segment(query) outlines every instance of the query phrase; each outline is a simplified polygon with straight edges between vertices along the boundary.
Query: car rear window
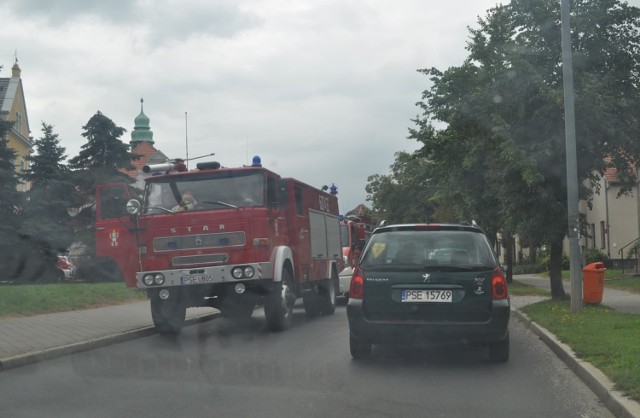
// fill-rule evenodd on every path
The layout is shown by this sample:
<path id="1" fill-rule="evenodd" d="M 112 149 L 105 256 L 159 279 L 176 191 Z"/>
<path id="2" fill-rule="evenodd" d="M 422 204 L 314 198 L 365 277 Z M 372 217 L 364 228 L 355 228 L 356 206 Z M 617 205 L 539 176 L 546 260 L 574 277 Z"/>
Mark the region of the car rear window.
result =
<path id="1" fill-rule="evenodd" d="M 496 260 L 485 236 L 477 232 L 453 230 L 433 230 L 429 231 L 403 230 L 394 230 L 373 235 L 362 260 L 362 266 L 374 266 L 398 264 L 409 265 L 449 265 L 472 266 L 484 266 L 491 267 L 496 265 Z"/>

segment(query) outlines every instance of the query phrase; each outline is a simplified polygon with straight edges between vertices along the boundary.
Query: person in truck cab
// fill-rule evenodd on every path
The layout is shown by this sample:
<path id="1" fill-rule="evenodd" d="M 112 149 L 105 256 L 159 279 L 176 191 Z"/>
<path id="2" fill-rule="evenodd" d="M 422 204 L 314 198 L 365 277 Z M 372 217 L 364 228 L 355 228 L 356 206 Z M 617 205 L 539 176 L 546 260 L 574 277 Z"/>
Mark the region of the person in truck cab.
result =
<path id="1" fill-rule="evenodd" d="M 182 196 L 182 199 L 180 203 L 172 208 L 171 210 L 175 212 L 182 211 L 190 210 L 194 208 L 197 203 L 195 199 L 190 191 L 186 191 Z"/>

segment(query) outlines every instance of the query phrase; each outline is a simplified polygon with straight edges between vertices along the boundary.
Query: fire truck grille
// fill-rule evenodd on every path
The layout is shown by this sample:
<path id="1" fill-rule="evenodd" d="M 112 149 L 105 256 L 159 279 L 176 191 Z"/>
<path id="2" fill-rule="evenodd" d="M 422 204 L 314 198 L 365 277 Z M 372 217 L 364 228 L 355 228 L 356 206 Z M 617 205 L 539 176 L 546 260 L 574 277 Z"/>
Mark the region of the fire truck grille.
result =
<path id="1" fill-rule="evenodd" d="M 245 233 L 241 231 L 237 232 L 221 233 L 184 236 L 158 237 L 153 240 L 153 248 L 155 252 L 161 252 L 181 250 L 198 249 L 216 248 L 238 246 L 243 246 L 246 244 Z"/>
<path id="2" fill-rule="evenodd" d="M 223 263 L 227 262 L 228 258 L 227 254 L 210 254 L 208 255 L 187 256 L 177 257 L 173 257 L 172 261 L 173 266 L 202 265 L 206 264 L 219 263 Z"/>

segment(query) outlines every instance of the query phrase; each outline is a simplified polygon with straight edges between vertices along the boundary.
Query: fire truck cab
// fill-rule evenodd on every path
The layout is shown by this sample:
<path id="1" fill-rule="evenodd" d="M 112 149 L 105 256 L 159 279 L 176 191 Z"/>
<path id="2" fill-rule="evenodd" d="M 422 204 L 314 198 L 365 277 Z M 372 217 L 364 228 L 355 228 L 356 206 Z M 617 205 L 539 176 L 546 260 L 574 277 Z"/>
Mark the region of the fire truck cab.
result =
<path id="1" fill-rule="evenodd" d="M 223 168 L 217 162 L 197 163 L 197 170 L 187 171 L 183 164 L 165 164 L 144 167 L 150 176 L 146 178 L 142 196 L 135 198 L 125 183 L 98 186 L 96 200 L 96 255 L 112 259 L 119 268 L 127 286 L 144 289 L 149 297 L 154 325 L 160 333 L 178 333 L 184 324 L 186 308 L 210 306 L 220 310 L 224 316 L 235 318 L 249 318 L 256 306 L 263 305 L 269 328 L 274 331 L 285 330 L 291 323 L 295 299 L 302 298 L 306 314 L 311 315 L 334 313 L 339 282 L 338 273 L 343 270 L 337 197 L 292 178 L 284 178 L 261 166 Z"/>
<path id="2" fill-rule="evenodd" d="M 356 266 L 362 252 L 371 235 L 374 228 L 370 219 L 364 216 L 349 215 L 340 217 L 340 226 L 343 258 L 345 265 L 344 269 L 339 274 L 339 295 L 348 298 L 348 294 L 353 268 Z"/>

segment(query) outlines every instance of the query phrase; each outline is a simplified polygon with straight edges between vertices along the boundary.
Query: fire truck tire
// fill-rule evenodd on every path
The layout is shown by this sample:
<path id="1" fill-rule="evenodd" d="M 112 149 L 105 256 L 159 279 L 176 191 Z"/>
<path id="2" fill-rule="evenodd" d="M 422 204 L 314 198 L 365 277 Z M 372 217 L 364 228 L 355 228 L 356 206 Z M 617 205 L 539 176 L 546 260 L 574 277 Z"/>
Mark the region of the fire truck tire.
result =
<path id="1" fill-rule="evenodd" d="M 337 278 L 326 279 L 319 287 L 318 290 L 318 308 L 320 313 L 324 315 L 329 315 L 334 314 L 336 307 L 336 296 L 337 292 L 336 290 L 339 285 Z"/>
<path id="2" fill-rule="evenodd" d="M 288 269 L 284 269 L 282 273 L 282 280 L 275 283 L 271 292 L 264 296 L 264 310 L 268 326 L 271 331 L 282 331 L 290 327 L 292 323 L 293 312 L 293 308 L 295 301 L 295 295 L 291 286 L 291 275 Z"/>
<path id="3" fill-rule="evenodd" d="M 161 334 L 178 334 L 184 325 L 186 314 L 186 307 L 180 302 L 179 297 L 175 297 L 163 300 L 156 296 L 151 296 L 151 312 L 154 325 L 157 331 Z"/>
<path id="4" fill-rule="evenodd" d="M 319 299 L 318 295 L 314 289 L 303 292 L 303 304 L 307 317 L 314 317 L 320 313 L 319 304 Z"/>

